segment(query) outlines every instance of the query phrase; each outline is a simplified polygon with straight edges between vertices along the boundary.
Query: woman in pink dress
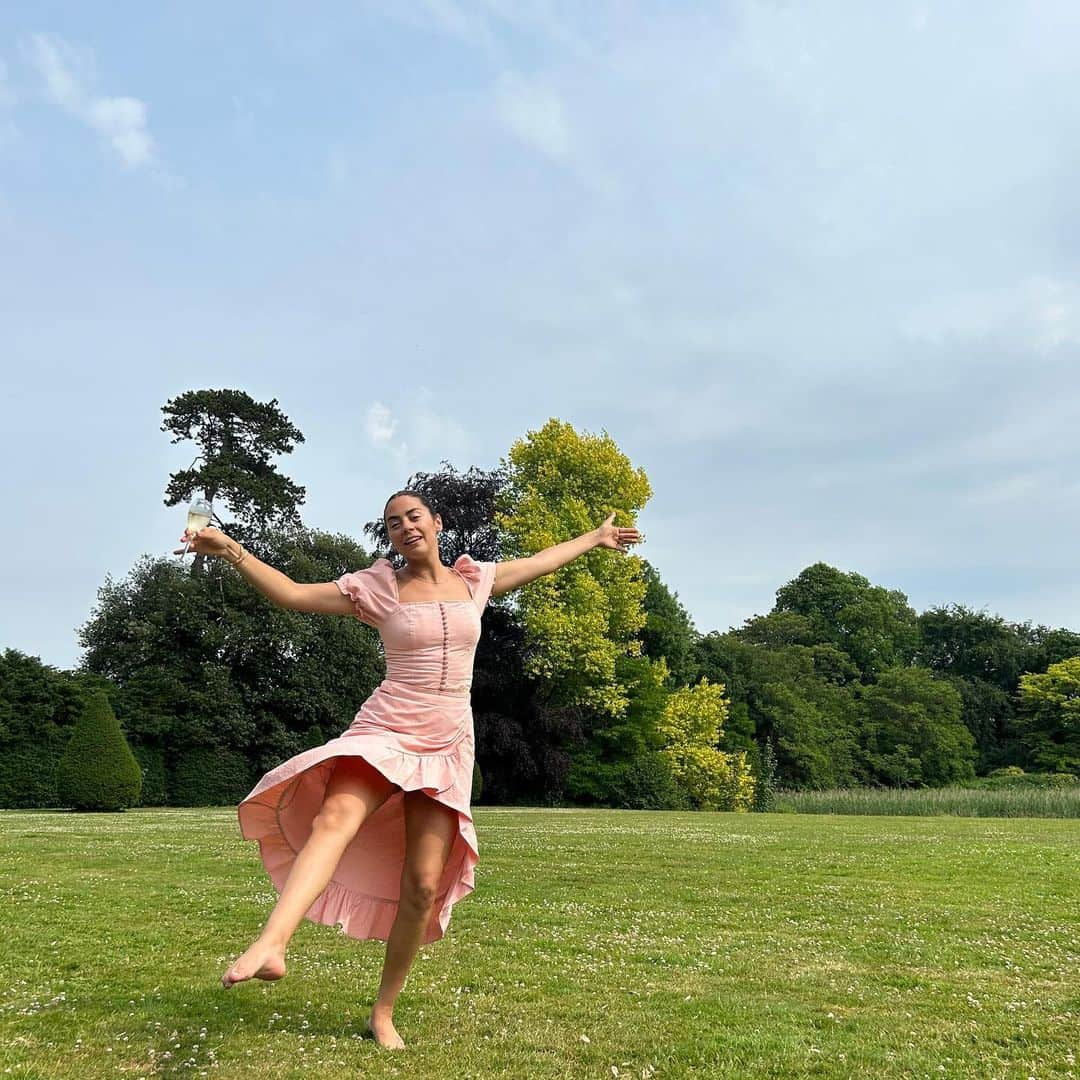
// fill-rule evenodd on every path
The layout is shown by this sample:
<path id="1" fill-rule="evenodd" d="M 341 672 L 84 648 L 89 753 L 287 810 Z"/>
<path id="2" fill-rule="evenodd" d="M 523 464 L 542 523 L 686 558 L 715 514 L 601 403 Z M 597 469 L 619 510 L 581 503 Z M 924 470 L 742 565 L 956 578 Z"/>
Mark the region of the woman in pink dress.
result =
<path id="1" fill-rule="evenodd" d="M 238 807 L 243 837 L 259 841 L 261 858 L 280 896 L 258 938 L 222 975 L 225 988 L 251 978 L 274 980 L 284 976 L 287 944 L 302 918 L 342 927 L 347 936 L 387 941 L 382 977 L 367 1027 L 381 1046 L 405 1046 L 393 1023 L 393 1007 L 420 945 L 443 937 L 454 904 L 473 890 L 478 851 L 470 808 L 474 747 L 469 691 L 481 614 L 488 600 L 552 572 L 596 546 L 622 551 L 641 539 L 636 529 L 615 527 L 613 514 L 595 530 L 522 559 L 491 563 L 462 555 L 451 568 L 441 562 L 437 537 L 443 522 L 422 494 L 405 490 L 390 497 L 383 514 L 391 543 L 406 563 L 398 572 L 387 559 L 328 583 L 300 584 L 260 561 L 219 530 L 209 527 L 195 534 L 192 546 L 199 554 L 222 557 L 277 606 L 303 612 L 354 616 L 379 630 L 386 656 L 386 676 L 341 736 L 292 758 L 266 774 Z"/>

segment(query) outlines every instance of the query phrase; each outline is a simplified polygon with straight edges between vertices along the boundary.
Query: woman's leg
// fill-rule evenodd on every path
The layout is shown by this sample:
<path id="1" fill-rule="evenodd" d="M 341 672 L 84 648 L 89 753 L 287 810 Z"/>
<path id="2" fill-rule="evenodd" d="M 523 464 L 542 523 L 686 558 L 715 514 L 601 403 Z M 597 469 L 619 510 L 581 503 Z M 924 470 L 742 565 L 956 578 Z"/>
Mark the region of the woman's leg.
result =
<path id="1" fill-rule="evenodd" d="M 226 987 L 253 977 L 268 980 L 278 979 L 285 974 L 285 951 L 289 940 L 305 914 L 326 887 L 346 847 L 367 817 L 380 806 L 398 788 L 361 758 L 343 757 L 337 761 L 320 809 L 313 822 L 311 833 L 292 866 L 278 900 L 258 938 L 223 974 L 222 983 Z"/>
<path id="2" fill-rule="evenodd" d="M 388 939 L 380 987 L 372 1010 L 369 1026 L 377 1041 L 383 1046 L 398 1048 L 405 1046 L 393 1024 L 393 1008 L 430 920 L 440 881 L 458 829 L 458 813 L 420 792 L 414 791 L 405 793 L 406 853 L 401 885 L 399 908 Z"/>

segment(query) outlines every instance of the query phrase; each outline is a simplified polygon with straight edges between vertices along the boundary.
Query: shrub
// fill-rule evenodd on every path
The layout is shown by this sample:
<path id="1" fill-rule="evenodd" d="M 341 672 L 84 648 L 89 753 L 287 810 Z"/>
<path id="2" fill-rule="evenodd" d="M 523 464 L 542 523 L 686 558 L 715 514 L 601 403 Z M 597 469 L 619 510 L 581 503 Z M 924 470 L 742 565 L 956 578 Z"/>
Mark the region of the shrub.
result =
<path id="1" fill-rule="evenodd" d="M 727 703 L 721 686 L 704 679 L 695 686 L 677 690 L 668 697 L 657 729 L 664 740 L 660 753 L 667 761 L 675 781 L 685 792 L 694 807 L 709 810 L 750 810 L 754 796 L 754 783 L 745 752 L 726 753 L 716 748 L 727 712 Z"/>
<path id="2" fill-rule="evenodd" d="M 1050 665 L 1044 674 L 1024 674 L 1020 680 L 1018 694 L 1020 709 L 1014 724 L 1014 736 L 1023 749 L 1027 760 L 1042 770 L 1062 773 L 1080 769 L 1080 655 Z"/>
<path id="3" fill-rule="evenodd" d="M 138 801 L 141 788 L 141 771 L 104 693 L 96 692 L 88 697 L 66 748 L 57 767 L 56 778 L 57 790 L 61 803 L 77 810 L 116 811 L 135 805 Z"/>
<path id="4" fill-rule="evenodd" d="M 313 724 L 307 728 L 302 737 L 301 741 L 302 749 L 306 750 L 321 746 L 325 744 L 327 740 L 321 726 L 317 724 Z"/>
<path id="5" fill-rule="evenodd" d="M 981 787 L 992 790 L 1011 789 L 1038 788 L 1063 789 L 1075 786 L 1078 782 L 1075 774 L 1064 772 L 1026 773 L 1021 770 L 1015 771 L 1000 769 L 993 772 L 986 777 L 971 782 L 971 786 Z"/>
<path id="6" fill-rule="evenodd" d="M 1051 773 L 1043 774 L 1041 778 L 1043 786 L 1054 789 L 1061 789 L 1073 787 L 1078 784 L 1078 779 L 1075 774 L 1063 772 Z"/>
<path id="7" fill-rule="evenodd" d="M 479 765 L 474 762 L 470 800 L 471 804 L 479 801 L 482 795 L 483 787 L 483 781 L 481 771 Z"/>
<path id="8" fill-rule="evenodd" d="M 170 806 L 205 806 L 236 805 L 247 795 L 252 786 L 251 767 L 245 757 L 236 751 L 213 746 L 194 746 L 176 752 L 169 775 L 168 800 Z"/>
<path id="9" fill-rule="evenodd" d="M 775 806 L 776 782 L 776 756 L 770 739 L 766 738 L 760 749 L 756 749 L 752 768 L 756 778 L 753 802 L 751 807 L 754 812 L 772 812 Z"/>
<path id="10" fill-rule="evenodd" d="M 142 773 L 142 784 L 139 806 L 163 806 L 167 804 L 165 756 L 161 748 L 150 744 L 133 742 L 131 748 Z"/>
<path id="11" fill-rule="evenodd" d="M 61 757 L 85 705 L 85 700 L 68 675 L 14 649 L 0 650 L 0 808 L 56 807 L 61 805 L 56 788 L 56 772 Z"/>
<path id="12" fill-rule="evenodd" d="M 37 744 L 0 744 L 0 808 L 24 808 L 55 807 L 61 805 L 56 786 L 56 773 L 63 748 L 50 741 Z"/>
<path id="13" fill-rule="evenodd" d="M 668 760 L 659 753 L 650 753 L 634 760 L 628 764 L 624 771 L 621 784 L 621 795 L 618 804 L 622 809 L 682 810 L 691 808 L 690 799 L 676 781 Z"/>

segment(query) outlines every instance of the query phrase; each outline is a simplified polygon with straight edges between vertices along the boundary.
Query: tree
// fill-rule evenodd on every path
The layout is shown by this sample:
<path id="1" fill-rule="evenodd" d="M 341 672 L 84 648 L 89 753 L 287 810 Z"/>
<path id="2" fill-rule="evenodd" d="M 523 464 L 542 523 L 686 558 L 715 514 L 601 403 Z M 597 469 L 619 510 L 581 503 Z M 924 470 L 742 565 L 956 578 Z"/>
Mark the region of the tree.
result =
<path id="1" fill-rule="evenodd" d="M 574 753 L 567 782 L 567 796 L 579 803 L 649 809 L 674 808 L 688 804 L 674 781 L 668 762 L 658 753 L 664 741 L 659 727 L 669 695 L 665 688 L 668 672 L 663 660 L 653 661 L 645 657 L 622 656 L 616 660 L 617 676 L 627 695 L 627 707 L 618 718 L 602 712 L 585 712 L 580 745 Z"/>
<path id="2" fill-rule="evenodd" d="M 1016 716 L 1016 696 L 1022 673 L 1045 671 L 1048 665 L 1068 655 L 1070 647 L 1080 653 L 1080 636 L 1068 631 L 1007 622 L 1000 617 L 956 604 L 931 608 L 919 616 L 921 640 L 917 661 L 934 671 L 950 676 L 963 701 L 962 719 L 975 738 L 979 753 L 976 771 L 984 773 L 1002 765 L 1023 760 L 1019 744 L 1012 737 Z"/>
<path id="3" fill-rule="evenodd" d="M 767 742 L 775 751 L 776 782 L 785 787 L 818 789 L 849 785 L 860 780 L 858 757 L 859 710 L 848 675 L 854 670 L 845 654 L 831 646 L 790 645 L 775 648 L 753 643 L 741 632 L 707 635 L 698 643 L 697 662 L 701 673 L 710 680 L 724 682 L 730 700 L 728 729 L 738 727 L 737 735 L 726 729 L 721 738 L 722 749 L 762 749 Z"/>
<path id="4" fill-rule="evenodd" d="M 751 700 L 755 678 L 752 650 L 742 642 L 736 634 L 713 631 L 699 638 L 695 644 L 693 652 L 693 665 L 698 678 L 705 678 L 726 688 L 728 704 L 728 716 L 720 737 L 720 747 L 725 750 L 752 749 L 758 734 L 758 716 L 752 711 Z"/>
<path id="5" fill-rule="evenodd" d="M 769 614 L 754 616 L 746 620 L 742 628 L 734 632 L 740 640 L 774 649 L 795 645 L 810 646 L 817 644 L 820 638 L 810 617 L 790 611 L 775 611 Z"/>
<path id="6" fill-rule="evenodd" d="M 809 619 L 816 643 L 832 642 L 849 655 L 868 681 L 885 668 L 910 662 L 918 643 L 917 616 L 902 592 L 872 585 L 863 575 L 843 572 L 822 562 L 805 569 L 793 580 L 778 590 L 774 612 L 793 612 Z"/>
<path id="7" fill-rule="evenodd" d="M 894 668 L 881 673 L 876 684 L 863 688 L 862 695 L 865 711 L 864 753 L 871 778 L 880 783 L 901 786 L 937 786 L 974 777 L 975 740 L 961 720 L 961 697 L 953 687 L 923 668 Z"/>
<path id="8" fill-rule="evenodd" d="M 646 589 L 639 558 L 596 549 L 552 574 L 535 580 L 517 595 L 528 650 L 525 659 L 528 672 L 547 687 L 558 705 L 578 705 L 617 717 L 627 706 L 627 693 L 616 680 L 616 657 L 641 650 L 637 636 L 646 621 L 642 605 Z M 616 525 L 629 526 L 652 493 L 643 469 L 636 469 L 608 435 L 579 434 L 571 425 L 552 419 L 539 431 L 530 432 L 512 446 L 508 456 L 509 486 L 496 517 L 508 558 L 524 557 L 595 528 L 614 510 Z"/>
<path id="9" fill-rule="evenodd" d="M 689 615 L 676 594 L 669 590 L 654 567 L 642 559 L 642 568 L 646 589 L 643 603 L 646 617 L 645 624 L 641 631 L 641 647 L 644 654 L 654 660 L 662 660 L 667 664 L 669 685 L 676 687 L 691 684 L 695 675 L 692 654 L 697 635 Z"/>
<path id="10" fill-rule="evenodd" d="M 812 672 L 809 657 L 789 654 L 786 658 L 792 669 L 802 665 L 802 672 L 791 679 L 772 679 L 755 690 L 754 706 L 762 722 L 760 744 L 770 743 L 775 746 L 777 779 L 785 786 L 794 788 L 821 789 L 851 786 L 863 780 L 859 768 L 859 707 L 852 690 L 819 680 Z"/>
<path id="11" fill-rule="evenodd" d="M 976 772 L 982 775 L 1002 766 L 1022 760 L 1022 749 L 1012 736 L 1016 717 L 1015 695 L 1007 692 L 993 682 L 981 678 L 945 675 L 944 677 L 960 694 L 962 705 L 961 719 L 975 740 L 977 751 Z"/>
<path id="12" fill-rule="evenodd" d="M 15 649 L 6 649 L 0 656 L 0 808 L 24 808 L 60 805 L 55 776 L 57 765 L 83 707 L 82 696 L 69 675 Z"/>
<path id="13" fill-rule="evenodd" d="M 1075 656 L 1051 665 L 1044 674 L 1026 674 L 1019 681 L 1020 710 L 1016 722 L 1016 733 L 1029 760 L 1040 769 L 1059 772 L 1080 772 L 1080 656 Z"/>
<path id="14" fill-rule="evenodd" d="M 98 693 L 88 699 L 57 767 L 57 785 L 60 802 L 77 810 L 106 811 L 123 810 L 138 803 L 141 784 L 141 772 L 105 695 Z"/>
<path id="15" fill-rule="evenodd" d="M 716 749 L 727 708 L 723 687 L 703 679 L 698 685 L 677 690 L 669 695 L 658 727 L 663 743 L 660 753 L 668 762 L 675 780 L 686 792 L 694 806 L 703 809 L 748 810 L 753 804 L 755 786 L 744 752 L 730 755 Z"/>
<path id="16" fill-rule="evenodd" d="M 192 578 L 172 560 L 143 558 L 123 581 L 105 583 L 90 618 L 80 631 L 84 671 L 110 679 L 120 688 L 118 707 L 136 748 L 160 755 L 171 785 L 188 790 L 191 756 L 203 750 L 240 753 L 254 772 L 264 771 L 300 750 L 313 725 L 335 735 L 347 727 L 357 708 L 381 678 L 384 669 L 374 630 L 353 619 L 309 615 L 274 607 L 227 565 L 212 559 L 205 574 Z M 348 537 L 301 530 L 264 538 L 267 560 L 298 582 L 328 581 L 369 564 L 369 556 Z M 238 768 L 230 766 L 221 788 L 238 786 Z"/>
<path id="17" fill-rule="evenodd" d="M 1031 672 L 1044 672 L 1052 665 L 1080 655 L 1080 633 L 1063 628 L 1056 629 L 1040 626 L 1033 628 L 1025 624 L 1022 629 L 1027 632 L 1032 651 L 1025 670 Z"/>
<path id="18" fill-rule="evenodd" d="M 236 521 L 226 522 L 222 519 L 220 503 L 215 504 L 215 513 L 228 532 L 252 546 L 266 534 L 300 526 L 299 507 L 305 499 L 305 489 L 278 472 L 270 457 L 293 452 L 295 445 L 304 441 L 303 435 L 278 408 L 277 399 L 258 403 L 242 390 L 190 390 L 167 402 L 162 408 L 165 418 L 160 429 L 173 434 L 172 442 L 193 441 L 200 447 L 199 464 L 172 474 L 166 489 L 165 506 L 189 502 L 196 491 L 202 490 L 209 501 L 223 499 Z M 197 556 L 193 572 L 202 567 L 203 559 Z"/>
<path id="19" fill-rule="evenodd" d="M 958 605 L 943 605 L 928 609 L 919 616 L 920 644 L 916 659 L 918 663 L 938 672 L 968 679 L 979 679 L 990 683 L 1009 693 L 1014 693 L 1020 676 L 1031 662 L 1030 631 L 1008 623 L 1000 617 Z"/>

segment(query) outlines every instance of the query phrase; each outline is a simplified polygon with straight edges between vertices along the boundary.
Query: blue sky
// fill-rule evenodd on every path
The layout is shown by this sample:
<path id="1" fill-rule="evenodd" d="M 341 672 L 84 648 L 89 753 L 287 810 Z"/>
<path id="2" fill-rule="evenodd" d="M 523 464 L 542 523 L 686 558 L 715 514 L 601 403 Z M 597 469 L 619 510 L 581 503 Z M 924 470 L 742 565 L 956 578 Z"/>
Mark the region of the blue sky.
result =
<path id="1" fill-rule="evenodd" d="M 641 517 L 649 556 L 704 630 L 724 629 L 771 607 L 775 589 L 819 558 L 906 592 L 916 608 L 957 601 L 1017 619 L 1080 627 L 1076 537 L 1080 528 L 1080 192 L 1080 7 L 1072 3 L 564 3 L 444 0 L 332 5 L 15 3 L 0 7 L 0 345 L 5 361 L 0 430 L 7 523 L 0 642 L 66 667 L 79 659 L 75 635 L 106 576 L 121 577 L 141 553 L 169 551 L 183 515 L 161 505 L 167 476 L 194 456 L 159 432 L 161 404 L 184 389 L 233 386 L 279 403 L 308 440 L 282 467 L 308 490 L 307 523 L 356 535 L 412 470 L 496 464 L 514 440 L 554 416 L 613 437 L 649 475 L 656 495 Z"/>

